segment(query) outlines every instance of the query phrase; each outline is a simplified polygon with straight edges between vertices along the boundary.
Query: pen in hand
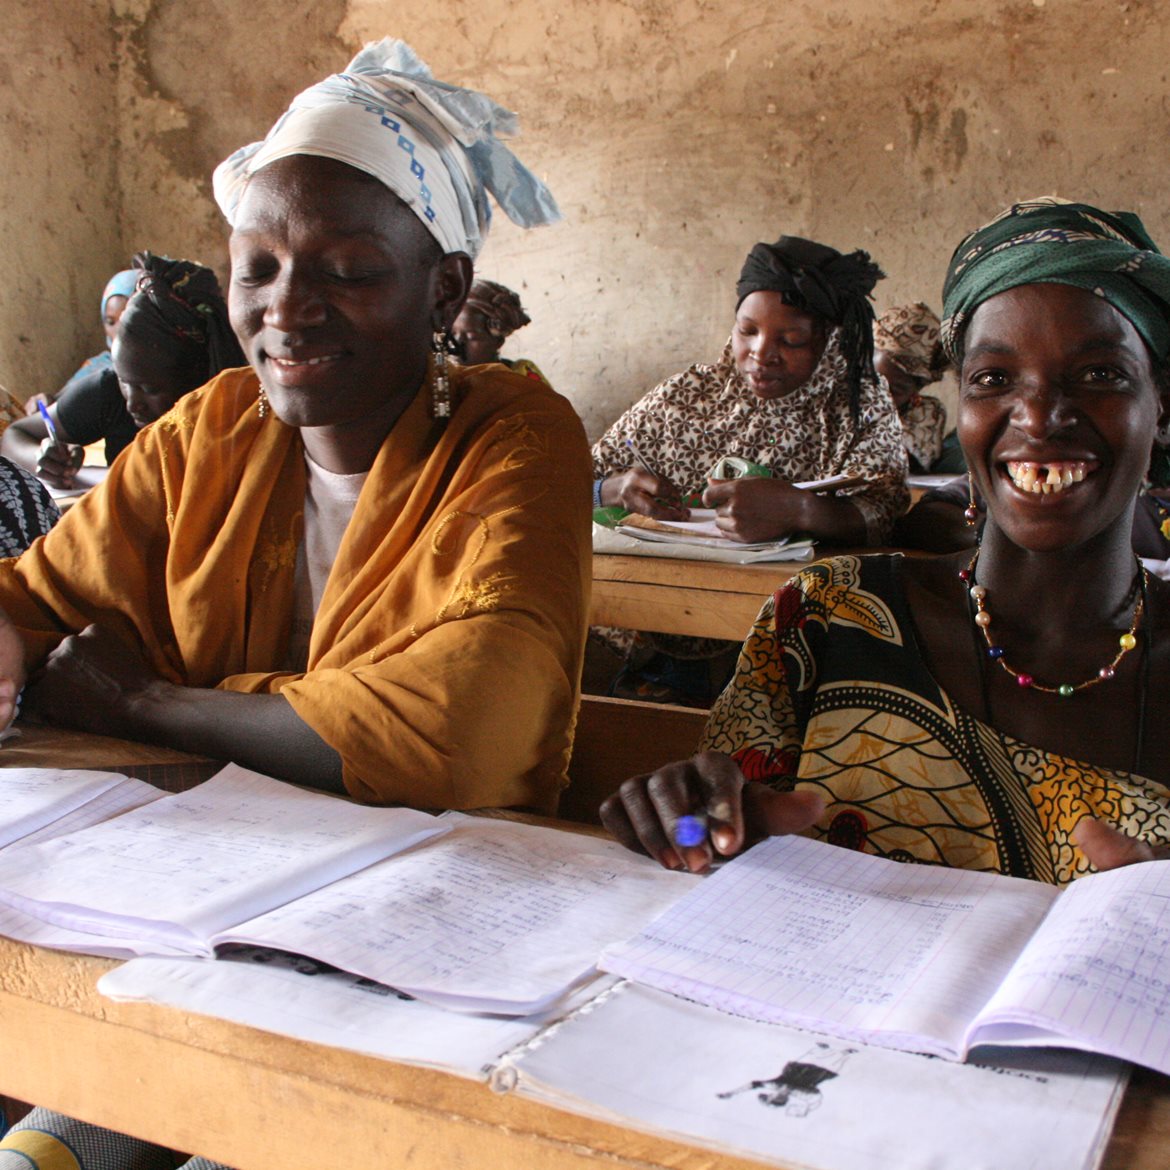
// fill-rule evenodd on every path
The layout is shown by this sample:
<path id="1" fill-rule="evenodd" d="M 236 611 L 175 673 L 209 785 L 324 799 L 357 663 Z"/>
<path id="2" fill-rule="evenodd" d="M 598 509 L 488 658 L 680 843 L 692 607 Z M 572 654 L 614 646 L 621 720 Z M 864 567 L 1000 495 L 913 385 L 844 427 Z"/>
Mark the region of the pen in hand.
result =
<path id="1" fill-rule="evenodd" d="M 658 473 L 650 462 L 645 458 L 631 439 L 627 438 L 624 443 L 630 450 L 639 465 L 644 468 L 657 478 L 663 478 Z"/>
<path id="2" fill-rule="evenodd" d="M 624 442 L 633 455 L 637 465 L 645 470 L 659 482 L 659 488 L 660 494 L 656 498 L 659 502 L 670 508 L 687 510 L 679 491 L 670 480 L 660 474 L 652 464 L 642 454 L 632 439 L 627 438 Z"/>
<path id="3" fill-rule="evenodd" d="M 719 801 L 710 813 L 698 812 L 680 816 L 675 823 L 674 834 L 674 842 L 678 847 L 689 848 L 705 845 L 711 840 L 713 826 L 722 838 L 726 831 L 725 827 L 732 817 L 732 809 L 726 801 Z"/>
<path id="4" fill-rule="evenodd" d="M 37 408 L 46 426 L 50 438 L 54 444 L 59 444 L 60 441 L 56 426 L 43 401 L 37 400 Z"/>
<path id="5" fill-rule="evenodd" d="M 49 437 L 42 442 L 36 473 L 52 486 L 65 489 L 71 488 L 84 456 L 83 449 L 63 441 L 54 420 L 43 402 L 38 400 L 37 409 L 45 424 Z M 53 457 L 46 459 L 46 455 L 51 452 Z"/>

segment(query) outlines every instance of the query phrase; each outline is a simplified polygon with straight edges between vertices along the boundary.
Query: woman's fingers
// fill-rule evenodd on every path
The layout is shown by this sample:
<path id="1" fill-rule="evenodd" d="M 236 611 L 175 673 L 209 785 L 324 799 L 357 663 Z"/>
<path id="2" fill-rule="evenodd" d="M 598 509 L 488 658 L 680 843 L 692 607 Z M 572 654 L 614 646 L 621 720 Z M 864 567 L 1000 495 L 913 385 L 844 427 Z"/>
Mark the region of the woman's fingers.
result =
<path id="1" fill-rule="evenodd" d="M 624 846 L 650 855 L 667 868 L 676 869 L 684 866 L 695 873 L 708 869 L 716 853 L 727 854 L 738 851 L 743 841 L 743 821 L 740 800 L 743 778 L 735 762 L 721 753 L 707 752 L 690 760 L 671 763 L 653 773 L 631 778 L 601 806 L 602 823 Z"/>
<path id="2" fill-rule="evenodd" d="M 618 792 L 606 799 L 601 806 L 600 814 L 603 825 L 624 846 L 634 851 L 647 854 L 669 869 L 679 869 L 683 862 L 672 844 L 654 803 L 649 794 L 649 784 L 653 777 L 647 774 L 631 778 L 624 782 Z"/>
<path id="3" fill-rule="evenodd" d="M 1072 833 L 1072 840 L 1081 850 L 1092 865 L 1099 870 L 1107 870 L 1140 862 L 1164 859 L 1168 851 L 1164 848 L 1156 849 L 1140 839 L 1129 836 L 1100 820 L 1087 817 L 1077 823 Z"/>

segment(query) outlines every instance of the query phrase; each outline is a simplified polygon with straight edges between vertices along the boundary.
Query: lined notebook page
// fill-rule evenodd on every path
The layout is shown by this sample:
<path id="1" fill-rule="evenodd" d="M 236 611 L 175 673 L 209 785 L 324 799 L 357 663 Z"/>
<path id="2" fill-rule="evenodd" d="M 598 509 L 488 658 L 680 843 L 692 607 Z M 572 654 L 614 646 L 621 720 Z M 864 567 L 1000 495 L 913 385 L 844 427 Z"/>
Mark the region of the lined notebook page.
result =
<path id="1" fill-rule="evenodd" d="M 693 887 L 699 878 L 668 871 L 608 840 L 512 822 L 472 818 L 449 812 L 440 821 L 453 826 L 451 833 L 224 933 L 218 941 L 244 942 L 298 952 L 448 1007 L 516 1014 L 541 1010 L 594 968 L 595 959 L 606 943 L 636 930 Z"/>
<path id="2" fill-rule="evenodd" d="M 1170 1073 L 1170 862 L 1153 862 L 1094 875 L 1074 882 L 1064 893 L 981 1018 L 981 1022 L 1002 1025 L 1015 1022 L 1058 1035 L 1074 1046 L 1107 1052 Z M 989 1039 L 1012 1036 L 1018 1029 L 999 1027 L 991 1030 Z"/>
<path id="3" fill-rule="evenodd" d="M 995 875 L 893 862 L 799 837 L 769 838 L 714 874 L 631 941 L 604 952 L 600 965 L 606 971 L 750 1018 L 810 1027 L 876 1043 L 956 1055 L 967 1025 L 991 995 L 1058 893 L 1053 887 Z"/>
<path id="4" fill-rule="evenodd" d="M 157 944 L 207 953 L 205 936 L 383 858 L 443 828 L 436 818 L 410 810 L 372 808 L 294 787 L 231 764 L 207 782 L 187 792 L 168 796 L 92 828 L 34 845 L 14 847 L 0 854 L 0 902 L 57 926 L 123 940 L 140 953 L 157 953 Z"/>
<path id="5" fill-rule="evenodd" d="M 5 768 L 0 775 L 0 847 L 6 846 L 52 823 L 110 789 L 125 783 L 127 778 L 117 773 L 75 770 L 29 768 Z"/>

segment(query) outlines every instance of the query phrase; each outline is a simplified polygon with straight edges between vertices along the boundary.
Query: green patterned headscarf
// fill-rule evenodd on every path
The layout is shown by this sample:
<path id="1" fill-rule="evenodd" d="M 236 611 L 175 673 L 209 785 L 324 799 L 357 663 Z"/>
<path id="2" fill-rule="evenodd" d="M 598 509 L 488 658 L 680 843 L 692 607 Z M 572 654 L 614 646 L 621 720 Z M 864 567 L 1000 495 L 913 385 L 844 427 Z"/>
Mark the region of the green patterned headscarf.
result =
<path id="1" fill-rule="evenodd" d="M 1133 324 L 1158 361 L 1170 355 L 1170 259 L 1162 255 L 1137 215 L 1129 212 L 1105 212 L 1089 205 L 1045 197 L 1013 205 L 963 241 L 953 254 L 944 285 L 943 345 L 953 361 L 958 362 L 962 335 L 975 309 L 986 300 L 1013 287 L 1033 283 L 1059 283 L 1086 289 L 1104 298 Z"/>

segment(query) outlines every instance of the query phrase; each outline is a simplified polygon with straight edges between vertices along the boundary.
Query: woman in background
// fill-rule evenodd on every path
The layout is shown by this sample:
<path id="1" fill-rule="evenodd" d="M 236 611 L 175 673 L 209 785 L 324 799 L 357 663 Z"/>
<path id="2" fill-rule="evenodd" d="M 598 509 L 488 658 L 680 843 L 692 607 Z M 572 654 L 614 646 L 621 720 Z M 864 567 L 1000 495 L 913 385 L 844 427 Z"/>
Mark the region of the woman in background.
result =
<path id="1" fill-rule="evenodd" d="M 929 472 L 943 451 L 946 415 L 945 407 L 938 398 L 923 393 L 926 387 L 940 380 L 950 364 L 940 342 L 938 318 L 926 304 L 919 302 L 888 309 L 877 318 L 874 325 L 874 367 L 887 385 L 899 415 L 911 473 Z"/>
<path id="2" fill-rule="evenodd" d="M 476 279 L 452 329 L 456 357 L 465 365 L 499 362 L 516 372 L 547 384 L 547 380 L 534 362 L 524 358 L 508 358 L 501 356 L 500 351 L 506 339 L 517 330 L 530 323 L 530 319 L 523 309 L 518 294 L 499 283 L 482 279 Z"/>
<path id="3" fill-rule="evenodd" d="M 873 373 L 872 310 L 868 297 L 882 273 L 863 250 L 844 255 L 832 247 L 796 237 L 781 237 L 775 244 L 759 243 L 750 251 L 739 278 L 733 333 L 715 365 L 696 364 L 659 385 L 622 415 L 594 446 L 595 506 L 615 505 L 659 519 L 686 519 L 685 497 L 701 495 L 705 506 L 716 509 L 718 526 L 736 541 L 771 541 L 798 531 L 837 545 L 883 544 L 907 502 L 905 463 L 898 417 Z M 771 472 L 771 476 L 709 482 L 711 468 L 725 455 L 737 455 Z M 813 494 L 792 485 L 837 475 L 865 481 L 835 494 Z M 635 447 L 654 467 L 638 465 Z"/>
<path id="4" fill-rule="evenodd" d="M 735 542 L 771 541 L 800 531 L 834 545 L 887 543 L 895 518 L 907 507 L 906 464 L 897 412 L 873 372 L 871 291 L 882 273 L 863 250 L 845 255 L 825 245 L 792 236 L 758 244 L 750 251 L 739 277 L 733 332 L 716 364 L 697 364 L 659 385 L 618 419 L 593 448 L 595 507 L 613 505 L 663 520 L 688 518 L 691 503 L 715 509 L 717 525 Z M 596 659 L 616 656 L 621 668 L 608 689 L 619 696 L 707 707 L 727 680 L 736 648 L 734 642 L 598 629 L 592 650 Z M 736 479 L 711 479 L 712 468 L 726 455 L 740 456 L 771 474 Z M 840 474 L 861 481 L 840 492 L 817 494 L 792 485 Z M 613 673 L 614 664 L 590 663 L 593 674 Z"/>
<path id="5" fill-rule="evenodd" d="M 1165 370 L 1170 348 L 1170 267 L 1135 215 L 1042 198 L 1015 206 L 959 244 L 945 284 L 944 343 L 959 369 L 959 437 L 988 514 L 979 548 L 944 557 L 838 557 L 810 567 L 766 604 L 744 648 L 735 678 L 712 712 L 700 756 L 628 782 L 602 809 L 605 822 L 620 840 L 672 867 L 700 869 L 762 834 L 801 831 L 890 858 L 995 871 L 1061 885 L 1095 868 L 1151 857 L 1170 843 L 1170 586 L 1148 575 L 1130 548 L 1134 501 L 1149 464 L 1154 433 L 1170 416 Z M 704 811 L 710 820 L 710 843 L 685 849 L 672 843 L 679 816 Z"/>
<path id="6" fill-rule="evenodd" d="M 33 475 L 0 455 L 0 558 L 16 557 L 26 550 L 36 538 L 48 532 L 60 517 L 59 509 L 39 480 Z"/>
<path id="7" fill-rule="evenodd" d="M 142 252 L 133 257 L 137 284 L 122 314 L 111 353 L 112 367 L 94 371 L 69 386 L 47 411 L 57 433 L 54 439 L 40 414 L 15 422 L 0 440 L 0 451 L 54 487 L 70 489 L 84 458 L 83 447 L 104 438 L 107 462 L 112 462 L 131 441 L 139 430 L 168 411 L 180 397 L 204 383 L 224 369 L 245 365 L 245 358 L 229 322 L 227 308 L 214 271 L 198 264 Z"/>
<path id="8" fill-rule="evenodd" d="M 43 403 L 46 408 L 59 398 L 62 393 L 77 381 L 95 372 L 111 368 L 110 351 L 116 336 L 120 319 L 129 298 L 133 294 L 138 275 L 137 269 L 118 271 L 107 283 L 102 294 L 100 304 L 100 319 L 106 338 L 106 348 L 100 353 L 86 360 L 57 392 L 34 394 L 26 400 L 24 413 L 30 416 L 39 414 L 38 403 Z"/>

